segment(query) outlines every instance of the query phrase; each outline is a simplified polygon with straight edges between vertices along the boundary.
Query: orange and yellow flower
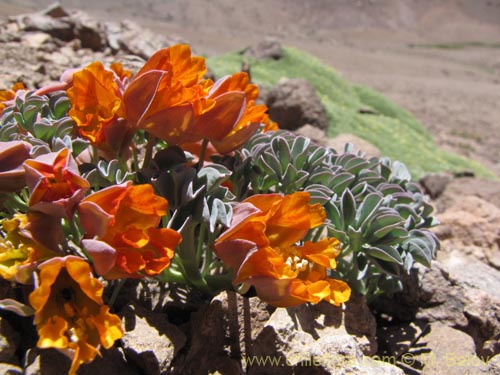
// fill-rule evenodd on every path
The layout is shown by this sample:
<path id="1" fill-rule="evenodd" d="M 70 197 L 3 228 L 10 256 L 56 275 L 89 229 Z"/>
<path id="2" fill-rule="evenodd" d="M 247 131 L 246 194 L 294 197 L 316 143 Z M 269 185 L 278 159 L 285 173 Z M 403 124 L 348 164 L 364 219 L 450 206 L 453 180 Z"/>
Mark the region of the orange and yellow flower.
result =
<path id="1" fill-rule="evenodd" d="M 15 281 L 23 283 L 29 283 L 31 278 L 31 272 L 36 265 L 36 263 L 58 255 L 57 253 L 49 249 L 34 239 L 30 230 L 33 223 L 30 220 L 32 215 L 22 214 L 16 213 L 11 219 L 4 219 L 0 221 L 0 277 L 10 281 Z"/>
<path id="2" fill-rule="evenodd" d="M 131 73 L 119 64 L 112 64 L 111 69 L 106 69 L 101 62 L 94 62 L 84 68 L 73 73 L 71 79 L 70 87 L 67 91 L 68 97 L 72 104 L 68 114 L 75 122 L 80 135 L 91 142 L 94 146 L 101 150 L 107 158 L 112 158 L 127 151 L 134 132 L 135 131 L 125 119 L 125 110 L 122 98 L 124 85 Z"/>
<path id="3" fill-rule="evenodd" d="M 129 183 L 106 188 L 87 197 L 80 203 L 79 208 L 81 222 L 86 234 L 86 238 L 83 242 L 83 246 L 93 259 L 95 267 L 97 273 L 109 279 L 124 277 L 156 276 L 169 266 L 174 254 L 174 248 L 182 241 L 179 233 L 171 229 L 165 228 L 157 228 L 161 219 L 167 212 L 168 200 L 154 194 L 152 186 L 148 184 L 134 186 Z"/>
<path id="4" fill-rule="evenodd" d="M 26 182 L 31 194 L 29 202 L 30 209 L 50 215 L 68 218 L 72 217 L 75 206 L 83 197 L 90 185 L 87 180 L 80 176 L 77 165 L 69 150 L 65 148 L 57 152 L 42 155 L 34 159 L 26 160 L 24 166 L 26 173 Z"/>
<path id="5" fill-rule="evenodd" d="M 298 192 L 291 195 L 265 194 L 253 196 L 235 206 L 231 227 L 218 238 L 214 246 L 215 253 L 235 272 L 234 284 L 246 283 L 254 286 L 259 297 L 263 300 L 275 306 L 292 306 L 308 302 L 317 303 L 323 299 L 337 306 L 350 298 L 350 288 L 342 281 L 328 278 L 327 270 L 336 268 L 335 258 L 340 254 L 340 243 L 335 238 L 325 238 L 317 242 L 303 241 L 310 229 L 320 226 L 325 220 L 326 214 L 321 204 L 310 204 L 310 195 L 305 192 Z"/>
<path id="6" fill-rule="evenodd" d="M 109 307 L 104 304 L 102 299 L 103 285 L 92 275 L 89 264 L 83 259 L 75 256 L 53 258 L 39 265 L 39 284 L 29 296 L 29 301 L 35 312 L 35 318 L 34 322 L 38 330 L 39 338 L 37 345 L 40 348 L 55 348 L 70 353 L 72 357 L 72 363 L 68 374 L 72 375 L 76 373 L 81 364 L 91 362 L 99 352 L 101 346 L 107 349 L 113 346 L 114 342 L 123 336 L 123 330 L 119 316 L 109 313 Z"/>

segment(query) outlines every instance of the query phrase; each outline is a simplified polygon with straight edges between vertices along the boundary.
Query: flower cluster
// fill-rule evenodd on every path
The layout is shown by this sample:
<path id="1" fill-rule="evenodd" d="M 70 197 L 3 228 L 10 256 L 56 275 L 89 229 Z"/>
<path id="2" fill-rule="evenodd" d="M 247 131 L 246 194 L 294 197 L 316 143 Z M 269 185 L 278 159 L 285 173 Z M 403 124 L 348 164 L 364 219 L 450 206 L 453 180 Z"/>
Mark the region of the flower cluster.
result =
<path id="1" fill-rule="evenodd" d="M 236 164 L 235 156 L 254 135 L 277 130 L 277 125 L 268 118 L 266 105 L 258 104 L 258 89 L 243 71 L 214 81 L 205 78 L 205 59 L 192 55 L 188 45 L 175 45 L 156 52 L 135 75 L 118 63 L 106 67 L 100 62 L 65 72 L 59 83 L 31 92 L 18 87 L 0 93 L 0 209 L 0 277 L 33 288 L 22 311 L 31 309 L 39 336 L 38 347 L 59 349 L 72 358 L 70 374 L 75 374 L 80 366 L 93 360 L 102 348 L 109 348 L 124 335 L 120 319 L 113 311 L 114 296 L 107 298 L 104 285 L 120 285 L 112 280 L 148 278 L 185 284 L 212 295 L 224 289 L 246 290 L 252 287 L 261 299 L 275 306 L 290 306 L 323 300 L 338 306 L 349 299 L 351 289 L 345 282 L 331 277 L 341 250 L 340 241 L 325 235 L 328 222 L 323 205 L 311 201 L 309 192 L 298 190 L 286 195 L 280 194 L 270 186 L 267 192 L 256 194 L 251 189 L 251 172 L 242 181 L 233 179 L 237 169 L 252 162 L 251 157 Z"/>

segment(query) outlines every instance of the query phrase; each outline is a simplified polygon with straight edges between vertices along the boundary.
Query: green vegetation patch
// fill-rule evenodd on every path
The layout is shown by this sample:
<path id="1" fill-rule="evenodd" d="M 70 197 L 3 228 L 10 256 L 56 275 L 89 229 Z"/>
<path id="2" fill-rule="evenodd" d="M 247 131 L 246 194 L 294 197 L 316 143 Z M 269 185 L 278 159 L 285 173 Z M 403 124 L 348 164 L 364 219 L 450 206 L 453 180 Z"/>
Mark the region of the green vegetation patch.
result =
<path id="1" fill-rule="evenodd" d="M 439 149 L 428 130 L 411 114 L 375 91 L 363 86 L 351 84 L 338 73 L 315 57 L 297 49 L 285 47 L 283 58 L 279 60 L 251 60 L 237 52 L 208 58 L 207 62 L 213 73 L 218 77 L 240 70 L 242 62 L 246 60 L 250 63 L 252 79 L 258 85 L 271 88 L 283 77 L 307 79 L 316 89 L 326 110 L 330 122 L 329 137 L 344 133 L 351 133 L 368 141 L 379 148 L 384 156 L 404 162 L 416 179 L 425 173 L 445 171 L 456 172 L 471 170 L 482 177 L 494 177 L 494 173 L 476 161 Z"/>

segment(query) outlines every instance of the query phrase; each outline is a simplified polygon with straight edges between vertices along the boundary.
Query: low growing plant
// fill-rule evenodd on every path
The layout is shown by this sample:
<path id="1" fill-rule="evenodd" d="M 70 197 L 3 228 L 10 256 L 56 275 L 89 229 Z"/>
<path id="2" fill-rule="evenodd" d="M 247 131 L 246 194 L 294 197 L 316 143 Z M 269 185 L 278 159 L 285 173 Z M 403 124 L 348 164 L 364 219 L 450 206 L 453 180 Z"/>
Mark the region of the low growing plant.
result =
<path id="1" fill-rule="evenodd" d="M 280 131 L 267 115 L 265 105 L 256 104 L 258 90 L 242 72 L 213 81 L 204 78 L 204 58 L 192 56 L 189 46 L 177 45 L 156 52 L 134 76 L 117 63 L 105 68 L 100 62 L 64 73 L 60 83 L 31 92 L 19 86 L 0 93 L 2 100 L 0 124 L 0 277 L 28 289 L 27 298 L 0 300 L 0 307 L 25 316 L 33 315 L 39 338 L 37 347 L 60 349 L 73 359 L 69 374 L 75 374 L 80 366 L 93 360 L 101 347 L 109 348 L 125 334 L 119 318 L 111 309 L 123 280 L 150 278 L 187 285 L 211 296 L 223 290 L 254 291 L 259 298 L 278 307 L 325 301 L 338 306 L 348 301 L 352 289 L 369 299 L 401 289 L 400 273 L 409 272 L 415 261 L 429 266 L 439 243 L 427 229 L 435 224 L 429 204 L 402 164 L 352 153 L 348 147 L 343 153 L 313 145 L 309 139 Z M 104 295 L 104 281 L 116 281 L 112 296 Z"/>

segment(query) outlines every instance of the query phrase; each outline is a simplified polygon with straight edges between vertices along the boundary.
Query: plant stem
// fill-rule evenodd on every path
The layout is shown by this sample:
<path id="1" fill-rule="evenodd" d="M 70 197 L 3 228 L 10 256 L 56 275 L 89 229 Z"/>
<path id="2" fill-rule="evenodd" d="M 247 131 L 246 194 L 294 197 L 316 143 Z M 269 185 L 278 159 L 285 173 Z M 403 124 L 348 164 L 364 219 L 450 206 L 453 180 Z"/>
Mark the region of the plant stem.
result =
<path id="1" fill-rule="evenodd" d="M 142 168 L 147 168 L 152 160 L 153 148 L 156 141 L 156 137 L 152 134 L 148 132 L 147 141 L 146 150 L 143 163 Z"/>
<path id="2" fill-rule="evenodd" d="M 200 170 L 203 166 L 207 148 L 208 146 L 208 139 L 203 139 L 200 151 L 199 159 L 198 164 L 198 168 L 196 169 Z"/>
<path id="3" fill-rule="evenodd" d="M 121 279 L 120 279 L 115 287 L 114 286 L 113 292 L 109 301 L 108 306 L 111 308 L 116 300 L 118 296 L 120 291 L 124 284 L 125 284 L 126 280 L 125 278 Z"/>

